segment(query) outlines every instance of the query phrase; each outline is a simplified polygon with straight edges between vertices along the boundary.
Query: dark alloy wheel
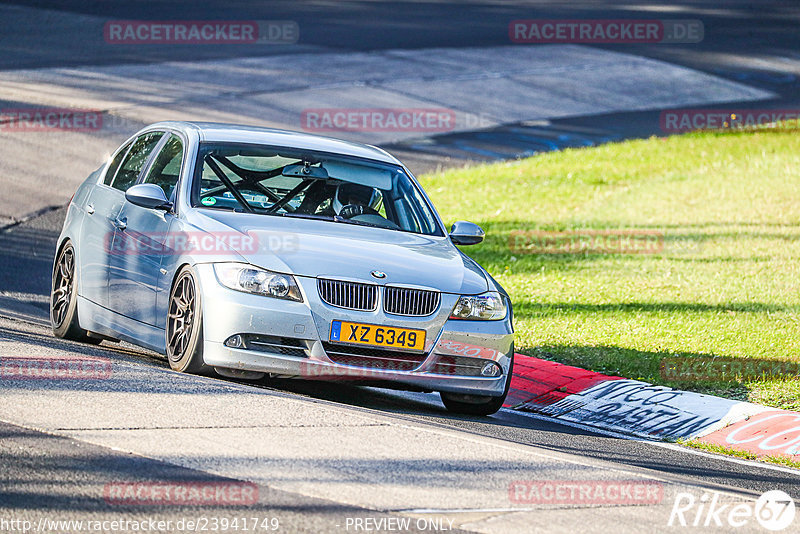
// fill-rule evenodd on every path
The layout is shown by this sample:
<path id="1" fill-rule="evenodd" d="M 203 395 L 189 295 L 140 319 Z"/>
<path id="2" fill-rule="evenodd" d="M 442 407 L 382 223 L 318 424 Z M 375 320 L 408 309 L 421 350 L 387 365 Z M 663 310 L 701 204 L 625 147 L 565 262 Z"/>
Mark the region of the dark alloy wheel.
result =
<path id="1" fill-rule="evenodd" d="M 166 329 L 166 342 L 167 354 L 170 365 L 174 370 L 188 373 L 201 374 L 208 374 L 212 370 L 204 364 L 202 354 L 202 326 L 201 299 L 197 289 L 196 281 L 191 268 L 186 266 L 179 272 L 172 289 L 170 296 Z"/>
<path id="2" fill-rule="evenodd" d="M 62 248 L 54 264 L 51 287 L 50 310 L 51 325 L 54 333 L 57 337 L 96 344 L 101 342 L 100 337 L 90 337 L 88 332 L 80 327 L 78 319 L 77 306 L 77 280 L 74 249 L 71 243 L 67 242 Z"/>

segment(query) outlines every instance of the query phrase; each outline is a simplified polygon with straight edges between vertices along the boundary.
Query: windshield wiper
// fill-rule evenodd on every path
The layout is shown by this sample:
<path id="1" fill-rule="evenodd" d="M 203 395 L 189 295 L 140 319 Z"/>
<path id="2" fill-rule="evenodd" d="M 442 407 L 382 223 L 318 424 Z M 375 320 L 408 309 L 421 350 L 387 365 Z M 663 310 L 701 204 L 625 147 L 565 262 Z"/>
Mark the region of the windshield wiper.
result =
<path id="1" fill-rule="evenodd" d="M 388 228 L 384 226 L 366 222 L 353 220 L 337 216 L 318 214 L 300 214 L 296 212 L 286 212 L 279 215 L 292 218 L 298 218 L 314 220 L 319 220 L 335 222 L 380 228 Z"/>
<path id="2" fill-rule="evenodd" d="M 318 214 L 302 214 L 295 212 L 286 212 L 284 213 L 275 214 L 285 217 L 332 222 L 338 222 L 355 225 L 378 228 L 396 231 L 403 231 L 402 229 L 393 227 L 360 221 L 344 218 L 337 216 Z"/>
<path id="3" fill-rule="evenodd" d="M 390 229 L 385 226 L 367 222 L 354 220 L 353 219 L 336 216 L 333 220 L 337 222 L 340 222 L 348 224 L 358 225 L 372 227 Z"/>
<path id="4" fill-rule="evenodd" d="M 294 212 L 287 212 L 278 215 L 286 217 L 308 219 L 315 220 L 319 220 L 334 221 L 335 219 L 332 215 L 312 214 L 305 214 Z"/>

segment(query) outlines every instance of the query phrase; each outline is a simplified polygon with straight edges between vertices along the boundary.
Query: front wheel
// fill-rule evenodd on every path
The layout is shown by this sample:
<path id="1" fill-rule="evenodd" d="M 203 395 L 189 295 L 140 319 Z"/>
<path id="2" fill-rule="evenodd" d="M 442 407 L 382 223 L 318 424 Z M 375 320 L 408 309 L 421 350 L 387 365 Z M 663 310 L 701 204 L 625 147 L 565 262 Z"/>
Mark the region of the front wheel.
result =
<path id="1" fill-rule="evenodd" d="M 205 365 L 203 359 L 202 306 L 201 298 L 193 271 L 190 266 L 185 266 L 180 271 L 171 290 L 166 328 L 166 347 L 167 355 L 171 368 L 177 371 L 194 374 L 211 374 L 211 368 Z"/>
<path id="2" fill-rule="evenodd" d="M 499 397 L 481 396 L 440 392 L 441 400 L 448 411 L 459 414 L 485 416 L 493 414 L 501 409 L 506 399 L 510 386 L 513 369 L 514 359 L 514 351 L 512 345 L 511 357 L 503 394 Z"/>

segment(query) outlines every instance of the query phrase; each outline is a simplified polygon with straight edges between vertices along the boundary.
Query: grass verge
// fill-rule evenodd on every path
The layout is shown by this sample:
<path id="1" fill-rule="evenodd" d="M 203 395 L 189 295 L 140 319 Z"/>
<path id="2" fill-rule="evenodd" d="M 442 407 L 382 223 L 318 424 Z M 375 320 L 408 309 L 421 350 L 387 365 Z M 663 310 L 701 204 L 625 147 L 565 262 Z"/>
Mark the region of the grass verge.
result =
<path id="1" fill-rule="evenodd" d="M 800 363 L 800 137 L 797 130 L 775 129 L 754 131 L 704 132 L 546 153 L 518 161 L 482 165 L 421 176 L 421 180 L 446 222 L 468 219 L 482 225 L 488 234 L 484 244 L 462 249 L 489 270 L 513 297 L 518 352 L 611 374 L 793 410 L 800 410 L 800 380 L 795 372 L 786 372 L 786 363 Z M 667 376 L 661 366 L 667 358 L 707 366 L 709 362 L 734 360 L 750 363 L 759 374 Z M 775 376 L 762 372 L 772 366 L 783 370 Z M 618 232 L 630 236 L 620 244 Z"/>
<path id="2" fill-rule="evenodd" d="M 759 456 L 751 452 L 728 448 L 713 444 L 709 444 L 696 440 L 678 440 L 677 443 L 685 446 L 704 451 L 736 457 L 744 459 L 758 461 L 780 465 L 800 469 L 800 462 L 794 461 L 787 457 L 783 456 Z"/>

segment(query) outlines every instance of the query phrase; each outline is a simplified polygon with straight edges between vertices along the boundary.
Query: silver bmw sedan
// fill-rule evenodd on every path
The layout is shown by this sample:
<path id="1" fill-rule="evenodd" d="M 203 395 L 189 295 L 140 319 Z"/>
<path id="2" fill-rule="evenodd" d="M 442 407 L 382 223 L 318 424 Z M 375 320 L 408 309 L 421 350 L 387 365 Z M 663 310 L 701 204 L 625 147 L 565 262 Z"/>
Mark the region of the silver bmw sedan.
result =
<path id="1" fill-rule="evenodd" d="M 416 179 L 396 158 L 375 147 L 299 133 L 243 126 L 204 123 L 164 122 L 146 127 L 124 143 L 103 166 L 85 180 L 70 202 L 57 250 L 52 279 L 51 320 L 55 336 L 89 342 L 124 340 L 165 354 L 176 371 L 258 379 L 265 376 L 348 381 L 369 385 L 440 393 L 444 405 L 453 412 L 486 415 L 500 410 L 509 388 L 514 352 L 511 299 L 489 274 L 455 246 L 480 244 L 485 234 L 476 224 L 455 222 L 449 233 Z"/>

